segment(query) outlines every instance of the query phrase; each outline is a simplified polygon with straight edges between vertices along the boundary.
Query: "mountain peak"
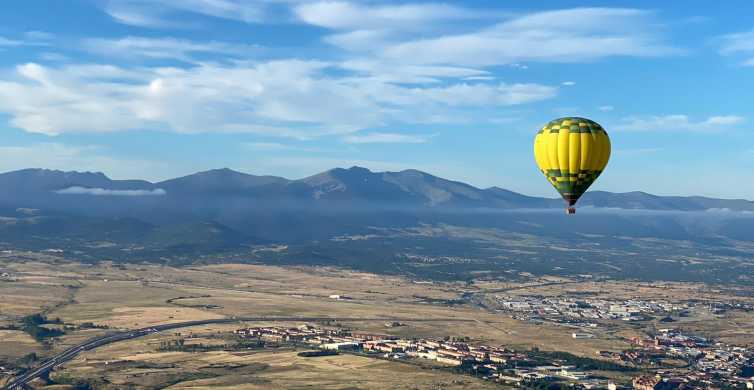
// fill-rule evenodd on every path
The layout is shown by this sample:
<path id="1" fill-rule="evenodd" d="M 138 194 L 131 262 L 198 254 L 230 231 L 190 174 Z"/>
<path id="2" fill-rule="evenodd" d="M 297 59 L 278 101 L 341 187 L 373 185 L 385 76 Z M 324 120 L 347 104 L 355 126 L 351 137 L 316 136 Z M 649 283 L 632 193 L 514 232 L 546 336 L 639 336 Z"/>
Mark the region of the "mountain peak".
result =
<path id="1" fill-rule="evenodd" d="M 359 172 L 372 173 L 372 171 L 367 168 L 358 166 L 350 166 L 352 167 L 348 168 L 348 171 L 355 172 Z"/>
<path id="2" fill-rule="evenodd" d="M 198 172 L 192 175 L 187 176 L 202 175 L 237 175 L 252 176 L 226 167 L 224 168 L 212 169 Z"/>
<path id="3" fill-rule="evenodd" d="M 331 173 L 334 174 L 346 173 L 351 174 L 370 174 L 375 173 L 367 168 L 362 167 L 358 166 L 352 166 L 348 168 L 339 168 L 341 167 L 331 169 L 327 171 L 323 172 L 323 174 Z M 316 176 L 318 175 L 313 175 Z"/>
<path id="4" fill-rule="evenodd" d="M 229 168 L 221 168 L 204 171 L 158 183 L 160 187 L 170 190 L 177 191 L 191 191 L 199 193 L 210 192 L 235 192 L 271 184 L 286 184 L 288 180 L 280 177 L 270 176 L 257 176 L 236 171 Z"/>
<path id="5" fill-rule="evenodd" d="M 67 171 L 44 169 L 33 168 L 4 173 L 0 175 L 7 183 L 13 183 L 8 187 L 19 191 L 34 190 L 41 190 L 45 191 L 62 189 L 73 186 L 90 187 L 99 187 L 103 188 L 108 186 L 113 182 L 103 172 L 89 172 Z"/>
<path id="6" fill-rule="evenodd" d="M 48 176 L 58 176 L 69 177 L 84 176 L 95 177 L 109 180 L 108 176 L 107 176 L 102 172 L 94 171 L 96 172 L 88 171 L 68 171 L 56 170 L 41 168 L 28 168 L 20 170 L 6 173 L 7 174 L 29 175 Z"/>

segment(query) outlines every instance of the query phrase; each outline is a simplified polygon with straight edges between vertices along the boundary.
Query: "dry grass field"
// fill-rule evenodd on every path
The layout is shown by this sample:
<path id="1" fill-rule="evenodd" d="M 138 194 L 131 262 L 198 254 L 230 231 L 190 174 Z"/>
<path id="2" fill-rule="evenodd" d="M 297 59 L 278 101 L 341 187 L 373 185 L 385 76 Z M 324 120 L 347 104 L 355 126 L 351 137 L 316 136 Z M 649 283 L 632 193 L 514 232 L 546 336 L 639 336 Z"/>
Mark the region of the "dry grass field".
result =
<path id="1" fill-rule="evenodd" d="M 155 347 L 161 338 L 170 336 L 161 335 L 112 345 L 95 351 L 68 364 L 66 369 L 52 377 L 63 375 L 72 378 L 102 378 L 97 383 L 103 389 L 131 388 L 206 389 L 397 389 L 456 389 L 469 388 L 480 389 L 501 387 L 480 380 L 451 373 L 445 370 L 417 367 L 412 365 L 349 355 L 343 355 L 313 358 L 304 358 L 297 356 L 295 351 L 289 348 L 262 351 L 189 353 L 183 352 L 156 352 Z M 202 327 L 201 329 L 193 328 L 192 332 L 207 334 L 222 329 Z M 211 344 L 211 336 L 204 336 L 202 342 Z"/>
<path id="2" fill-rule="evenodd" d="M 683 300 L 692 297 L 732 297 L 694 284 L 635 284 L 624 282 L 578 282 L 556 278 L 543 278 L 520 284 L 500 282 L 452 283 L 418 283 L 408 279 L 331 268 L 289 267 L 237 264 L 212 265 L 181 268 L 153 265 L 78 264 L 41 256 L 37 261 L 21 262 L 0 258 L 0 270 L 11 273 L 14 279 L 0 281 L 0 324 L 12 324 L 25 315 L 41 312 L 51 318 L 58 317 L 69 325 L 89 323 L 114 329 L 132 329 L 173 322 L 232 317 L 326 317 L 334 319 L 341 325 L 364 331 L 410 337 L 469 337 L 474 343 L 499 344 L 518 349 L 560 350 L 594 358 L 597 350 L 620 350 L 628 347 L 625 338 L 640 334 L 641 330 L 628 326 L 617 331 L 599 333 L 595 339 L 572 339 L 573 328 L 518 321 L 506 315 L 493 313 L 471 304 L 445 304 L 442 300 L 457 300 L 463 293 L 539 295 L 587 294 L 603 297 Z M 83 354 L 56 374 L 78 377 L 104 376 L 113 386 L 133 384 L 139 388 L 167 387 L 176 389 L 231 388 L 304 388 L 306 383 L 317 384 L 307 388 L 467 388 L 471 379 L 441 371 L 353 356 L 341 356 L 311 359 L 297 357 L 293 351 L 178 353 L 155 353 L 162 334 L 112 345 Z M 71 330 L 48 346 L 42 346 L 20 331 L 0 331 L 0 359 L 14 359 L 31 352 L 46 356 L 108 331 L 101 329 Z M 702 321 L 687 321 L 681 325 L 728 341 L 751 342 L 751 315 L 740 314 L 726 318 L 707 318 Z M 228 332 L 245 324 L 231 324 L 179 330 L 183 332 Z M 394 318 L 406 326 L 387 328 L 383 323 Z M 339 295 L 348 299 L 331 299 L 330 295 Z M 197 376 L 188 375 L 195 371 L 203 374 Z M 244 325 L 257 326 L 260 321 Z"/>
<path id="3" fill-rule="evenodd" d="M 41 353 L 42 350 L 35 340 L 27 334 L 21 331 L 11 330 L 0 330 L 0 349 L 3 357 L 14 358 L 18 358 L 29 353 Z"/>

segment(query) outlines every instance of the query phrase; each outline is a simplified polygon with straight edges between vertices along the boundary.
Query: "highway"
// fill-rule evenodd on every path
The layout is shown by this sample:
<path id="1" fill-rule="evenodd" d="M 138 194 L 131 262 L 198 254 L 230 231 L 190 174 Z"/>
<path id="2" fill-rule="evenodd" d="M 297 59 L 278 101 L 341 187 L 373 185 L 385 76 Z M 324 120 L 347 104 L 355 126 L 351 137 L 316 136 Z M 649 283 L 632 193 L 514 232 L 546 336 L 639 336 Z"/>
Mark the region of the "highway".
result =
<path id="1" fill-rule="evenodd" d="M 145 328 L 109 334 L 88 340 L 70 348 L 44 361 L 34 369 L 13 379 L 4 386 L 3 390 L 18 390 L 27 388 L 27 384 L 31 381 L 42 376 L 57 367 L 73 359 L 80 353 L 113 343 L 136 338 L 168 330 L 212 324 L 264 321 L 277 322 L 297 322 L 336 321 L 347 322 L 370 321 L 426 322 L 470 322 L 475 320 L 470 319 L 450 318 L 433 319 L 429 318 L 345 318 L 323 317 L 237 317 L 231 318 L 201 320 L 166 324 Z"/>

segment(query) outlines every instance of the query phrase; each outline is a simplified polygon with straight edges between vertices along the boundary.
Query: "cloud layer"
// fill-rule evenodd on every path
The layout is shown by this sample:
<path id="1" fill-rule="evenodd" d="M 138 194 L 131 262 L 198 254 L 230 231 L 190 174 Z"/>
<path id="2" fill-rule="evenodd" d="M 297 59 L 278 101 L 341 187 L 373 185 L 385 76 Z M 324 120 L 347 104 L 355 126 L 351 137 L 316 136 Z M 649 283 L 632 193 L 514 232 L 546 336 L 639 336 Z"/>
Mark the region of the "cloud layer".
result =
<path id="1" fill-rule="evenodd" d="M 391 123 L 420 123 L 458 107 L 509 106 L 539 101 L 555 97 L 556 87 L 537 84 L 519 84 L 464 82 L 435 86 L 404 86 L 366 75 L 338 77 L 329 73 L 339 65 L 319 61 L 281 60 L 262 62 L 237 62 L 230 64 L 207 63 L 183 68 L 167 67 L 138 68 L 107 65 L 77 64 L 53 67 L 32 63 L 17 66 L 14 79 L 0 81 L 0 110 L 10 114 L 13 125 L 26 131 L 51 135 L 73 132 L 110 132 L 137 129 L 153 129 L 187 133 L 214 132 L 245 132 L 287 137 L 305 138 L 329 134 L 346 134 Z"/>
<path id="2" fill-rule="evenodd" d="M 55 191 L 55 193 L 65 195 L 82 195 L 105 196 L 125 196 L 129 197 L 144 196 L 163 196 L 168 193 L 163 189 L 145 190 L 117 190 L 98 188 L 90 188 L 74 186 L 68 188 Z"/>
<path id="3" fill-rule="evenodd" d="M 742 64 L 748 66 L 754 66 L 754 29 L 748 31 L 725 35 L 721 39 L 722 44 L 719 52 L 724 55 L 739 55 L 744 57 Z"/>
<path id="4" fill-rule="evenodd" d="M 430 2 L 382 4 L 376 2 L 271 0 L 266 1 L 214 0 L 109 0 L 101 8 L 119 23 L 148 28 L 187 28 L 198 19 L 184 16 L 204 16 L 203 21 L 222 19 L 255 24 L 296 24 L 323 29 L 322 41 L 332 49 L 320 55 L 292 56 L 289 51 L 276 53 L 253 43 L 235 43 L 152 36 L 88 37 L 69 47 L 84 53 L 70 57 L 90 60 L 69 60 L 58 66 L 31 62 L 19 65 L 0 76 L 0 112 L 10 115 L 11 125 L 29 132 L 53 135 L 68 133 L 101 133 L 134 130 L 156 130 L 186 133 L 238 132 L 304 139 L 330 135 L 352 143 L 381 142 L 424 142 L 412 135 L 400 137 L 383 130 L 409 124 L 443 124 L 487 122 L 481 111 L 539 102 L 556 97 L 560 87 L 576 85 L 574 80 L 552 85 L 525 80 L 500 80 L 493 69 L 502 65 L 526 73 L 526 62 L 582 62 L 617 56 L 650 57 L 681 54 L 680 50 L 664 42 L 654 12 L 627 8 L 579 8 L 523 13 Z M 5 38 L 0 44 L 13 45 L 21 41 Z"/>
<path id="5" fill-rule="evenodd" d="M 621 122 L 615 125 L 616 130 L 635 131 L 695 131 L 699 132 L 720 131 L 745 122 L 745 118 L 737 115 L 711 116 L 705 119 L 696 121 L 691 120 L 687 115 L 677 114 L 673 115 L 628 118 Z"/>

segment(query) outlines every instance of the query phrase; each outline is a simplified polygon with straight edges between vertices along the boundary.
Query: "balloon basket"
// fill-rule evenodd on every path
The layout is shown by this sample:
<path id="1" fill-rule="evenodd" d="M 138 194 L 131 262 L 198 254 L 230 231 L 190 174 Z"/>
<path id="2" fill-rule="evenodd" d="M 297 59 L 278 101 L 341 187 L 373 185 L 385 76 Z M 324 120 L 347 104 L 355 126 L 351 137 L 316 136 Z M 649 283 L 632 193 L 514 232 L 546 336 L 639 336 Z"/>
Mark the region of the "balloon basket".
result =
<path id="1" fill-rule="evenodd" d="M 576 213 L 576 209 L 573 207 L 568 207 L 566 210 L 566 214 L 571 215 L 575 214 Z"/>

